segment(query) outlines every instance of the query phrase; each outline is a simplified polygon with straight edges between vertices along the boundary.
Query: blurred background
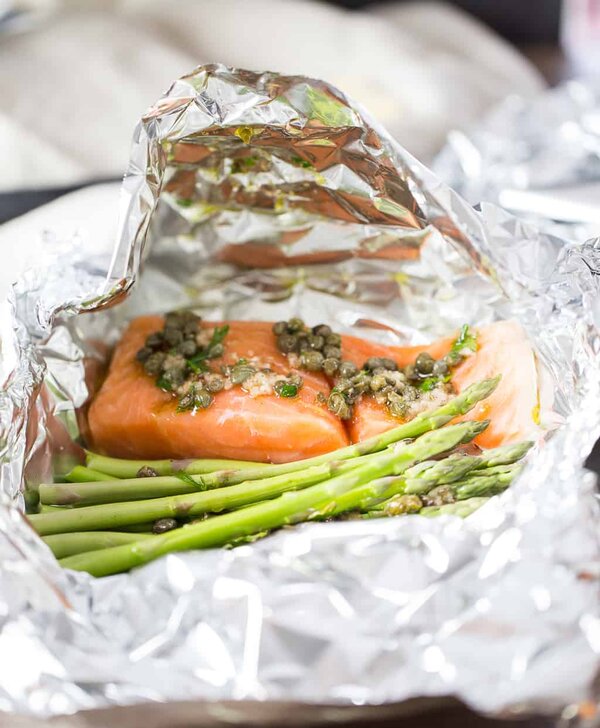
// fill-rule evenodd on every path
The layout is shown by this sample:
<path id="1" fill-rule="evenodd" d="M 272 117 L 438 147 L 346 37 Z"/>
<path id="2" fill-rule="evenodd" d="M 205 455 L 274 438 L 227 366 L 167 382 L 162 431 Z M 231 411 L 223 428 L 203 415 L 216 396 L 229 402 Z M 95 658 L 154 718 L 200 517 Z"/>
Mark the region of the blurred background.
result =
<path id="1" fill-rule="evenodd" d="M 409 151 L 428 164 L 441 148 L 450 129 L 466 129 L 511 93 L 528 99 L 575 67 L 578 74 L 593 74 L 600 65 L 600 0 L 457 0 L 450 2 L 259 0 L 0 0 L 0 149 L 2 162 L 0 192 L 35 191 L 38 197 L 12 198 L 1 206 L 3 220 L 21 211 L 20 205 L 51 198 L 53 191 L 120 177 L 125 167 L 133 128 L 143 112 L 174 79 L 201 63 L 220 62 L 247 68 L 309 75 L 329 80 L 367 107 Z"/>

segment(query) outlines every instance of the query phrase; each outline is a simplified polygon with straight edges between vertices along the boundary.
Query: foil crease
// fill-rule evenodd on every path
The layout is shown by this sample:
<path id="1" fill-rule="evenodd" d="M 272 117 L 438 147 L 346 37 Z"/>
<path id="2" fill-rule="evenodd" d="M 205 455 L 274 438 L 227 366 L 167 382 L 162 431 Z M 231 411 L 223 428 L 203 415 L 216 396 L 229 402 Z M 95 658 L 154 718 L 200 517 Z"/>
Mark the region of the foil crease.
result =
<path id="1" fill-rule="evenodd" d="M 81 239 L 49 267 L 29 273 L 17 286 L 1 320 L 6 384 L 0 399 L 0 709 L 48 716 L 114 704 L 199 698 L 217 720 L 228 720 L 220 701 L 246 699 L 365 705 L 400 701 L 413 696 L 455 695 L 484 712 L 559 711 L 568 705 L 593 698 L 600 651 L 600 532 L 594 478 L 582 465 L 600 431 L 600 241 L 573 243 L 544 232 L 490 204 L 476 210 L 416 161 L 344 94 L 320 81 L 206 66 L 177 81 L 139 123 L 123 188 L 119 239 L 110 261 L 96 257 Z M 80 459 L 85 407 L 122 324 L 132 315 L 190 305 L 208 318 L 277 318 L 299 314 L 312 324 L 327 318 L 340 329 L 385 341 L 421 343 L 464 322 L 479 324 L 510 316 L 521 321 L 534 344 L 553 402 L 548 437 L 516 484 L 465 520 L 412 518 L 304 525 L 238 548 L 171 555 L 128 574 L 100 579 L 62 570 L 21 513 L 35 495 L 35 486 Z"/>

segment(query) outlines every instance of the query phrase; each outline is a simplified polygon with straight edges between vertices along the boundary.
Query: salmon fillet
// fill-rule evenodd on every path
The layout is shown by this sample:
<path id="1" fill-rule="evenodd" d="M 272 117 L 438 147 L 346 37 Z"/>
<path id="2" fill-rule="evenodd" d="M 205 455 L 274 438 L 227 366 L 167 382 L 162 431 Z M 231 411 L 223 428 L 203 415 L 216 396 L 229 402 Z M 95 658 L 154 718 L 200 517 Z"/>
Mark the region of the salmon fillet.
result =
<path id="1" fill-rule="evenodd" d="M 503 377 L 495 391 L 461 419 L 481 420 L 490 419 L 490 426 L 473 441 L 485 449 L 530 438 L 538 432 L 539 406 L 538 378 L 534 353 L 521 326 L 513 321 L 501 321 L 477 329 L 478 351 L 466 358 L 453 372 L 452 382 L 458 393 L 473 383 L 499 374 Z M 437 359 L 448 353 L 456 337 L 452 336 L 437 341 L 427 346 L 405 347 L 388 347 L 352 337 L 343 337 L 342 355 L 360 367 L 368 357 L 391 357 L 401 366 L 413 363 L 418 353 L 425 351 Z M 371 397 L 364 397 L 355 405 L 352 419 L 347 423 L 351 442 L 358 442 L 397 426 L 402 421 L 390 414 L 386 406 L 378 403 Z"/>
<path id="2" fill-rule="evenodd" d="M 117 457 L 140 459 L 172 458 L 176 459 L 209 457 L 251 460 L 266 462 L 287 462 L 328 452 L 348 444 L 349 440 L 343 424 L 316 399 L 318 394 L 328 395 L 330 388 L 323 374 L 301 371 L 304 382 L 297 398 L 285 399 L 272 394 L 253 397 L 238 387 L 217 393 L 210 407 L 192 412 L 177 412 L 177 399 L 160 389 L 135 358 L 147 336 L 163 328 L 163 318 L 159 316 L 143 316 L 132 321 L 115 350 L 107 377 L 89 409 L 88 420 L 93 449 Z M 289 374 L 290 366 L 286 357 L 277 350 L 270 322 L 230 322 L 223 358 L 212 362 L 217 371 L 220 364 L 234 364 L 240 358 L 257 357 L 278 374 Z"/>

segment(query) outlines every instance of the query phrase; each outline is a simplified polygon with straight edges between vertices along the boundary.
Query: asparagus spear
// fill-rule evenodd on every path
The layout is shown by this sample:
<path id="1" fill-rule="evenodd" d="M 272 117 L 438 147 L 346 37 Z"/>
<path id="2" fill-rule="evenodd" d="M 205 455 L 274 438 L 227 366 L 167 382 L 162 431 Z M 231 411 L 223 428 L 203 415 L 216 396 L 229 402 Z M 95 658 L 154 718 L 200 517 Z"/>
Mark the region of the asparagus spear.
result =
<path id="1" fill-rule="evenodd" d="M 72 468 L 70 472 L 66 474 L 65 479 L 70 482 L 92 482 L 101 481 L 118 480 L 112 476 L 112 475 L 79 465 Z"/>
<path id="2" fill-rule="evenodd" d="M 339 472 L 341 463 L 334 461 L 299 472 L 280 475 L 255 481 L 249 481 L 218 489 L 174 496 L 88 506 L 32 515 L 29 520 L 40 535 L 100 529 L 114 529 L 167 517 L 195 516 L 210 512 L 229 510 L 281 495 L 285 491 L 293 490 L 317 483 Z"/>
<path id="3" fill-rule="evenodd" d="M 171 552 L 199 548 L 207 548 L 226 544 L 236 539 L 304 520 L 310 515 L 312 509 L 317 508 L 327 501 L 336 501 L 348 491 L 370 481 L 392 474 L 398 475 L 417 462 L 450 450 L 465 439 L 474 426 L 469 422 L 451 426 L 423 435 L 410 444 L 400 444 L 391 451 L 387 451 L 360 467 L 299 491 L 288 492 L 275 499 L 263 502 L 229 513 L 213 517 L 200 523 L 183 527 L 151 539 L 112 548 L 85 553 L 63 559 L 61 563 L 64 567 L 87 571 L 96 577 L 128 570 Z"/>
<path id="4" fill-rule="evenodd" d="M 59 534 L 47 536 L 42 539 L 51 549 L 55 557 L 59 559 L 76 554 L 135 542 L 148 538 L 152 538 L 152 534 L 115 532 L 107 531 L 93 531 L 89 532 Z"/>
<path id="5" fill-rule="evenodd" d="M 474 497 L 469 499 L 450 504 L 446 504 L 439 506 L 428 506 L 423 508 L 418 514 L 426 517 L 435 517 L 445 515 L 452 515 L 464 518 L 469 516 L 490 499 L 486 497 Z"/>
<path id="6" fill-rule="evenodd" d="M 507 469 L 504 473 L 497 473 L 486 476 L 484 475 L 468 478 L 463 481 L 453 484 L 453 488 L 457 501 L 465 500 L 475 497 L 486 496 L 488 497 L 499 493 L 505 490 L 512 482 L 522 470 L 522 466 L 516 465 L 510 470 Z"/>
<path id="7" fill-rule="evenodd" d="M 497 377 L 474 384 L 440 407 L 432 411 L 422 413 L 410 421 L 370 439 L 318 456 L 298 461 L 276 465 L 263 464 L 258 468 L 254 462 L 251 469 L 223 470 L 202 475 L 190 475 L 194 470 L 194 463 L 203 463 L 207 461 L 194 461 L 183 470 L 188 476 L 182 482 L 181 477 L 163 476 L 156 478 L 128 478 L 119 483 L 56 485 L 40 485 L 40 494 L 46 504 L 65 504 L 115 501 L 121 498 L 117 494 L 137 493 L 134 497 L 159 497 L 166 494 L 191 492 L 196 482 L 198 490 L 205 490 L 302 471 L 310 467 L 329 464 L 334 461 L 353 459 L 383 450 L 392 444 L 404 439 L 417 437 L 425 432 L 441 427 L 456 417 L 467 412 L 494 391 L 499 381 Z M 95 456 L 96 460 L 88 460 L 89 464 L 111 470 L 106 458 L 99 460 L 102 456 Z M 173 467 L 173 461 L 155 461 L 150 467 L 163 473 L 169 462 Z M 135 461 L 137 467 L 141 462 Z"/>
<path id="8" fill-rule="evenodd" d="M 264 468 L 264 463 L 249 461 L 243 461 L 222 459 L 176 460 L 167 459 L 161 460 L 133 460 L 114 458 L 97 454 L 86 450 L 86 464 L 89 468 L 100 471 L 120 479 L 131 479 L 136 478 L 138 471 L 144 467 L 150 467 L 159 475 L 171 475 L 181 472 L 187 472 L 193 474 L 205 474 L 225 470 L 248 470 L 256 468 Z"/>

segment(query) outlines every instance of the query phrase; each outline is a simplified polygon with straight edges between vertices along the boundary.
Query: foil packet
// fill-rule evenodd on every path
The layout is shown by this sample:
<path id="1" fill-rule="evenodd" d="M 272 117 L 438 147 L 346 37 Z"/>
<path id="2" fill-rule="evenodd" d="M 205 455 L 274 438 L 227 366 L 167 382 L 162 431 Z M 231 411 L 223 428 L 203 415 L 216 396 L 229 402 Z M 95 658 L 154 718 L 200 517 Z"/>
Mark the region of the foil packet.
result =
<path id="1" fill-rule="evenodd" d="M 600 647 L 600 530 L 594 478 L 582 465 L 600 431 L 600 242 L 572 243 L 540 231 L 491 204 L 477 212 L 400 147 L 367 113 L 330 85 L 307 78 L 252 73 L 211 64 L 177 81 L 138 124 L 123 186 L 119 240 L 109 261 L 80 239 L 54 261 L 20 280 L 2 319 L 3 361 L 6 383 L 0 399 L 0 709 L 49 716 L 114 704 L 200 699 L 217 722 L 231 720 L 231 700 L 288 701 L 321 705 L 375 705 L 420 696 L 455 695 L 483 713 L 502 714 L 539 710 L 554 713 L 596 697 Z M 466 519 L 417 517 L 304 525 L 237 548 L 170 555 L 128 574 L 100 579 L 62 570 L 23 516 L 24 505 L 34 501 L 36 485 L 62 473 L 82 457 L 86 407 L 119 333 L 130 316 L 190 306 L 208 319 L 278 319 L 298 314 L 311 324 L 327 319 L 339 330 L 393 343 L 421 343 L 459 326 L 513 317 L 522 323 L 535 347 L 552 415 L 545 418 L 548 435 L 515 485 Z M 324 722 L 333 715 L 326 706 L 320 716 Z"/>

